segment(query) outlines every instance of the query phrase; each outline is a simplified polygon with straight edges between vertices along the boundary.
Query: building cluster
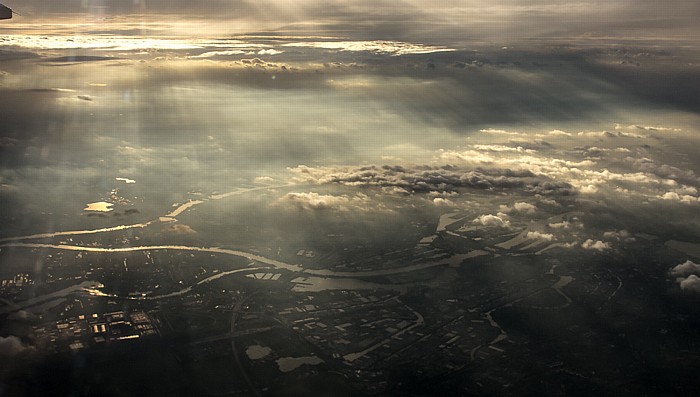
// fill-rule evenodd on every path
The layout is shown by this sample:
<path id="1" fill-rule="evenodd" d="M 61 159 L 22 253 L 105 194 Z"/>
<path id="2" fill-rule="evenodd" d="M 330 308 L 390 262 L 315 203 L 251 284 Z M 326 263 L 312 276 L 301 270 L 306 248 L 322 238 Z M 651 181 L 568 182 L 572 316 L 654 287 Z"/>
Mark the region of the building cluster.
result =
<path id="1" fill-rule="evenodd" d="M 56 352 L 68 350 L 79 350 L 84 348 L 138 339 L 158 335 L 159 333 L 156 322 L 145 311 L 119 311 L 100 314 L 96 313 L 80 315 L 63 319 L 53 323 L 37 325 L 34 330 L 38 346 L 44 346 L 47 350 Z"/>

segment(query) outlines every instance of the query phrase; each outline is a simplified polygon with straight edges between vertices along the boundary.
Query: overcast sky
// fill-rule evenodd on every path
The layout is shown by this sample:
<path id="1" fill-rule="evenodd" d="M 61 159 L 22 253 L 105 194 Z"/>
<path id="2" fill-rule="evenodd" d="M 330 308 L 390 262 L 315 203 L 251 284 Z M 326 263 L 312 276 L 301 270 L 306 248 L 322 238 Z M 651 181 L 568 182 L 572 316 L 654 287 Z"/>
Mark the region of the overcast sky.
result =
<path id="1" fill-rule="evenodd" d="M 145 13 L 170 21 L 173 16 L 180 20 L 205 19 L 214 26 L 224 22 L 231 31 L 240 32 L 241 28 L 253 31 L 262 30 L 330 32 L 343 36 L 382 39 L 409 39 L 434 42 L 464 40 L 479 38 L 512 40 L 529 37 L 558 37 L 585 36 L 620 37 L 691 38 L 697 34 L 700 3 L 692 0 L 672 0 L 663 2 L 647 0 L 626 0 L 620 1 L 584 0 L 580 2 L 544 0 L 526 2 L 509 0 L 481 1 L 442 1 L 432 5 L 425 1 L 405 0 L 214 0 L 202 2 L 179 0 L 34 0 L 5 2 L 28 19 L 46 17 L 56 18 L 62 13 L 78 20 L 84 18 Z M 200 30 L 205 32 L 212 26 L 201 26 Z"/>

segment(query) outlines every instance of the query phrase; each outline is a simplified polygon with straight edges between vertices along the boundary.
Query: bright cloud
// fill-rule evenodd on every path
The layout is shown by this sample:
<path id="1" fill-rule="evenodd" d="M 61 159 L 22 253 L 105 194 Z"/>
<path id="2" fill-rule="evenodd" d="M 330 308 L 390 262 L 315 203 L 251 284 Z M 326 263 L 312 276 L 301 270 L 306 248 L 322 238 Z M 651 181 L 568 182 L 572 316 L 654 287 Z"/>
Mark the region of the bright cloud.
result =
<path id="1" fill-rule="evenodd" d="M 696 293 L 700 293 L 700 277 L 694 274 L 693 274 L 684 279 L 682 278 L 678 280 L 681 290 Z"/>
<path id="2" fill-rule="evenodd" d="M 602 251 L 610 249 L 610 245 L 609 244 L 599 240 L 595 241 L 591 239 L 588 239 L 582 243 L 581 247 L 585 249 L 592 250 Z"/>
<path id="3" fill-rule="evenodd" d="M 483 226 L 490 226 L 495 227 L 510 228 L 510 222 L 507 215 L 500 212 L 496 215 L 488 214 L 482 215 L 474 219 L 473 223 L 482 225 Z"/>
<path id="4" fill-rule="evenodd" d="M 675 276 L 687 276 L 693 274 L 700 274 L 700 264 L 697 264 L 689 260 L 672 268 L 669 272 L 670 275 Z"/>

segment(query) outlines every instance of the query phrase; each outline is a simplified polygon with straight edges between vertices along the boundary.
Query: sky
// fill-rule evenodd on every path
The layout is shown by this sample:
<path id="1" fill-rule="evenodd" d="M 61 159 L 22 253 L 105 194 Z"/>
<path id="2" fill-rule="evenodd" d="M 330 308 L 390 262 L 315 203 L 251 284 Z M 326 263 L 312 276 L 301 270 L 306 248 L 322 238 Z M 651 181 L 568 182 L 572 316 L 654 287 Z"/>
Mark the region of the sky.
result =
<path id="1" fill-rule="evenodd" d="M 697 242 L 700 235 L 700 68 L 700 2 L 695 0 L 519 1 L 317 0 L 196 1 L 170 0 L 4 0 L 19 14 L 0 24 L 0 237 L 110 227 L 158 219 L 180 203 L 253 187 L 275 186 L 235 200 L 208 200 L 201 211 L 158 229 L 157 238 L 201 238 L 202 245 L 265 249 L 270 241 L 283 238 L 290 247 L 306 247 L 334 234 L 339 223 L 347 241 L 398 242 L 396 230 L 412 230 L 416 218 L 436 223 L 446 212 L 467 214 L 469 226 L 517 234 L 519 226 L 529 228 L 525 239 L 556 244 L 567 255 L 611 254 L 623 259 L 629 242 L 645 238 Z M 668 270 L 667 288 L 678 293 L 700 294 L 698 258 L 679 250 L 679 258 L 658 265 Z M 0 338 L 0 350 L 22 350 L 16 339 Z M 95 203 L 111 203 L 100 213 L 87 210 Z M 552 217 L 573 213 L 569 220 L 548 222 Z"/>
<path id="2" fill-rule="evenodd" d="M 591 206 L 587 232 L 566 243 L 605 248 L 605 232 L 663 230 L 694 237 L 700 229 L 694 213 L 700 204 L 697 132 L 700 122 L 699 55 L 696 43 L 698 2 L 596 1 L 583 2 L 445 1 L 430 5 L 416 1 L 126 1 L 6 1 L 21 15 L 0 24 L 0 192 L 4 235 L 119 223 L 119 218 L 87 217 L 85 204 L 112 200 L 115 212 L 126 213 L 112 193 L 115 188 L 129 191 L 143 216 L 162 212 L 164 206 L 248 184 L 296 182 L 298 188 L 269 199 L 268 211 L 322 212 L 331 209 L 347 214 L 366 208 L 390 210 L 392 205 L 422 206 L 438 212 L 450 208 L 475 208 L 469 194 L 499 197 L 480 204 L 476 223 L 505 226 L 517 202 L 556 212 L 562 206 Z M 136 181 L 127 187 L 120 178 Z"/>
<path id="3" fill-rule="evenodd" d="M 501 38 L 506 39 L 585 36 L 627 38 L 653 37 L 662 39 L 673 38 L 692 38 L 698 31 L 696 22 L 700 8 L 693 0 L 674 0 L 661 3 L 649 0 L 635 1 L 532 1 L 526 2 L 502 0 L 492 1 L 440 1 L 433 4 L 412 0 L 395 1 L 337 0 L 266 0 L 258 1 L 216 0 L 204 2 L 153 0 L 61 0 L 48 2 L 36 0 L 19 2 L 7 1 L 7 5 L 29 18 L 86 18 L 90 16 L 107 16 L 148 15 L 157 20 L 161 18 L 189 21 L 210 25 L 202 28 L 200 32 L 212 29 L 212 25 L 225 25 L 230 30 L 298 31 L 310 33 L 340 33 L 357 37 L 392 39 L 414 39 L 448 41 Z"/>

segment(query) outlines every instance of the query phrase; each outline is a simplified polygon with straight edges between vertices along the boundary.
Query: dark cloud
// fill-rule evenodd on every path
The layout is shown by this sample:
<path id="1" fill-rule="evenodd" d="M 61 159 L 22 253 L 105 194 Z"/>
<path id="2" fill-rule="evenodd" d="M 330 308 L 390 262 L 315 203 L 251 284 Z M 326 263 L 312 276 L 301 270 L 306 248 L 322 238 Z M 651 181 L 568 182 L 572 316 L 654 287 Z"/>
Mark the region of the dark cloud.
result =
<path id="1" fill-rule="evenodd" d="M 45 62 L 66 63 L 93 62 L 106 61 L 111 61 L 120 58 L 101 56 L 88 56 L 72 55 L 70 56 L 66 56 L 44 59 Z"/>
<path id="2" fill-rule="evenodd" d="M 10 359 L 16 356 L 26 350 L 27 346 L 16 336 L 11 335 L 6 337 L 0 336 L 0 357 L 6 359 Z"/>
<path id="3" fill-rule="evenodd" d="M 570 184 L 539 180 L 530 172 L 495 168 L 488 170 L 481 168 L 477 170 L 461 169 L 453 166 L 445 167 L 415 166 L 411 167 L 401 166 L 369 166 L 354 168 L 331 167 L 321 168 L 312 168 L 304 166 L 299 166 L 291 169 L 296 175 L 296 179 L 307 183 L 328 184 L 338 184 L 348 186 L 394 188 L 393 192 L 417 193 L 448 192 L 466 188 L 485 190 L 519 189 L 538 194 L 557 195 L 570 195 L 575 194 L 575 189 Z"/>
<path id="4" fill-rule="evenodd" d="M 575 188 L 568 182 L 548 181 L 544 181 L 542 182 L 536 182 L 531 185 L 527 187 L 527 191 L 536 194 L 547 196 L 551 195 L 568 196 L 575 195 L 577 192 Z"/>

